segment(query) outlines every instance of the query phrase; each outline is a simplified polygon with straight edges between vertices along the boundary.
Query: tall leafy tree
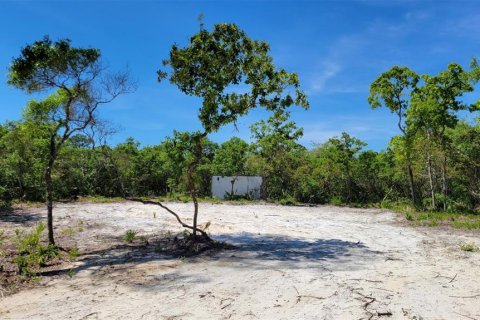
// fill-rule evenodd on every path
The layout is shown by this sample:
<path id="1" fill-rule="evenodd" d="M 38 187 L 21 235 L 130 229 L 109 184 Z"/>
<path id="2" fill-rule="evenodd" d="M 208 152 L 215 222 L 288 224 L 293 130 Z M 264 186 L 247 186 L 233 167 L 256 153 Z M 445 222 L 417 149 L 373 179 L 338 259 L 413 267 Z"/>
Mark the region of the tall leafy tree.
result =
<path id="1" fill-rule="evenodd" d="M 446 133 L 447 128 L 453 129 L 458 123 L 458 111 L 463 110 L 468 110 L 473 111 L 478 109 L 478 105 L 470 105 L 461 100 L 463 94 L 474 91 L 474 85 L 478 80 L 475 74 L 476 70 L 472 72 L 466 71 L 458 64 L 454 63 L 448 65 L 447 69 L 434 76 L 423 75 L 425 84 L 414 93 L 414 98 L 412 104 L 412 110 L 408 114 L 409 120 L 415 128 L 424 130 L 429 138 L 434 139 L 442 151 L 441 168 L 441 172 L 443 204 L 443 209 L 447 210 L 447 165 L 448 153 L 450 149 L 450 141 Z"/>
<path id="2" fill-rule="evenodd" d="M 169 58 L 163 61 L 164 67 L 169 67 L 170 71 L 158 70 L 159 81 L 166 78 L 181 91 L 190 96 L 196 96 L 202 100 L 198 115 L 203 130 L 187 135 L 192 145 L 192 157 L 188 165 L 188 182 L 189 190 L 194 206 L 193 224 L 192 229 L 194 242 L 197 231 L 198 201 L 198 187 L 195 182 L 198 167 L 203 156 L 202 139 L 229 123 L 236 123 L 239 117 L 246 115 L 252 108 L 261 107 L 279 114 L 292 105 L 296 105 L 307 108 L 308 102 L 305 94 L 301 90 L 298 75 L 276 67 L 269 53 L 269 45 L 264 41 L 251 40 L 244 31 L 234 24 L 223 23 L 214 25 L 212 32 L 204 29 L 202 24 L 199 32 L 191 37 L 188 45 L 182 48 L 175 43 L 171 48 Z M 237 89 L 242 84 L 242 91 Z"/>
<path id="3" fill-rule="evenodd" d="M 52 173 L 60 150 L 67 140 L 73 135 L 80 134 L 90 127 L 94 127 L 97 122 L 97 111 L 100 106 L 110 102 L 118 96 L 131 90 L 126 73 L 108 74 L 100 61 L 101 55 L 99 49 L 73 47 L 68 39 L 54 41 L 46 37 L 23 48 L 19 57 L 13 59 L 9 70 L 8 79 L 9 84 L 30 93 L 46 92 L 48 96 L 43 100 L 39 101 L 33 100 L 29 102 L 24 116 L 30 121 L 44 124 L 48 130 L 49 142 L 49 153 L 46 160 L 44 176 L 46 188 L 45 192 L 48 215 L 48 238 L 50 244 L 54 244 L 53 221 L 53 190 Z"/>
<path id="4" fill-rule="evenodd" d="M 383 106 L 389 109 L 391 112 L 396 114 L 398 119 L 397 125 L 405 140 L 405 153 L 412 203 L 416 203 L 416 197 L 411 155 L 412 149 L 412 134 L 408 127 L 406 119 L 407 115 L 407 111 L 410 107 L 412 95 L 415 91 L 420 78 L 415 72 L 406 67 L 395 66 L 378 77 L 370 86 L 370 94 L 368 98 L 369 103 L 373 109 Z"/>
<path id="5" fill-rule="evenodd" d="M 303 135 L 303 128 L 298 128 L 294 121 L 288 121 L 289 117 L 288 111 L 271 117 L 267 121 L 261 120 L 251 126 L 252 136 L 255 140 L 253 144 L 253 154 L 258 156 L 256 164 L 264 180 L 263 188 L 264 186 L 263 194 L 266 198 L 275 199 L 291 196 L 293 192 L 292 187 L 293 180 L 292 178 L 300 160 L 302 157 L 298 155 L 303 152 L 305 148 L 297 143 L 298 139 Z M 252 166 L 252 158 L 248 164 Z"/>

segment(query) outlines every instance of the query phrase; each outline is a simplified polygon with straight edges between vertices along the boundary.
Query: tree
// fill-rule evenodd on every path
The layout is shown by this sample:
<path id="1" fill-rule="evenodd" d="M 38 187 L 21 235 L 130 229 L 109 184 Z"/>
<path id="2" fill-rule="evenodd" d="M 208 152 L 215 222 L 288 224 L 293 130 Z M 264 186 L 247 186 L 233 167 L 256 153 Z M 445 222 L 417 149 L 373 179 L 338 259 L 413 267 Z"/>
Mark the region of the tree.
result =
<path id="1" fill-rule="evenodd" d="M 205 30 L 202 23 L 199 32 L 190 38 L 189 44 L 181 49 L 176 43 L 172 46 L 169 58 L 163 61 L 164 67 L 170 67 L 170 73 L 159 69 L 158 74 L 159 82 L 166 78 L 186 95 L 199 97 L 202 101 L 198 116 L 202 126 L 202 130 L 186 135 L 185 139 L 190 141 L 192 156 L 188 164 L 187 183 L 194 206 L 193 224 L 192 229 L 194 243 L 197 232 L 198 200 L 197 202 L 198 188 L 195 182 L 198 167 L 203 156 L 202 141 L 209 134 L 230 123 L 235 123 L 239 117 L 245 115 L 253 108 L 262 107 L 279 115 L 288 107 L 295 105 L 307 108 L 308 102 L 305 94 L 301 91 L 298 76 L 283 69 L 277 69 L 269 52 L 269 45 L 263 41 L 252 40 L 239 28 L 234 24 L 215 24 L 212 31 Z M 237 87 L 240 83 L 248 87 L 248 92 L 237 93 Z"/>
<path id="2" fill-rule="evenodd" d="M 415 91 L 420 78 L 415 72 L 406 67 L 395 66 L 378 77 L 370 86 L 370 94 L 368 98 L 369 103 L 373 109 L 383 106 L 387 107 L 391 112 L 396 114 L 398 118 L 398 128 L 402 133 L 406 143 L 405 151 L 405 155 L 407 162 L 407 167 L 412 203 L 416 204 L 416 199 L 412 166 L 411 153 L 412 135 L 410 131 L 406 120 L 407 112 L 410 106 L 412 95 Z"/>
<path id="3" fill-rule="evenodd" d="M 261 120 L 251 126 L 252 136 L 255 140 L 252 146 L 253 154 L 259 158 L 256 164 L 258 172 L 263 178 L 263 196 L 269 199 L 274 199 L 285 198 L 293 195 L 293 177 L 296 170 L 299 165 L 299 161 L 302 157 L 298 155 L 306 149 L 297 143 L 298 139 L 303 135 L 303 129 L 296 126 L 295 122 L 288 120 L 289 116 L 288 112 L 271 116 L 267 121 Z M 252 166 L 252 160 L 251 158 L 248 165 Z"/>
<path id="4" fill-rule="evenodd" d="M 434 76 L 423 75 L 425 84 L 417 90 L 413 96 L 412 105 L 412 109 L 408 112 L 409 121 L 416 130 L 423 130 L 429 139 L 433 139 L 438 145 L 442 151 L 441 170 L 443 209 L 447 210 L 447 165 L 448 153 L 450 149 L 450 142 L 446 133 L 447 128 L 453 129 L 459 122 L 457 112 L 461 110 L 468 110 L 472 111 L 477 110 L 478 105 L 471 105 L 467 104 L 460 99 L 465 93 L 474 91 L 474 84 L 478 81 L 477 70 L 475 69 L 470 72 L 466 71 L 458 64 L 453 63 L 448 65 L 447 69 Z"/>
<path id="5" fill-rule="evenodd" d="M 215 153 L 212 164 L 212 170 L 215 175 L 230 176 L 247 175 L 247 169 L 245 165 L 248 155 L 249 149 L 249 145 L 243 140 L 237 137 L 234 137 L 229 140 L 221 144 Z"/>
<path id="6" fill-rule="evenodd" d="M 90 127 L 94 127 L 97 122 L 97 111 L 100 106 L 110 102 L 118 96 L 131 90 L 127 73 L 108 74 L 100 61 L 101 55 L 99 49 L 72 47 L 69 39 L 53 41 L 47 37 L 23 48 L 19 57 L 14 59 L 9 69 L 8 84 L 30 93 L 46 92 L 50 94 L 42 101 L 31 100 L 25 111 L 25 117 L 30 121 L 46 125 L 49 137 L 49 153 L 46 160 L 44 175 L 46 189 L 45 194 L 48 213 L 47 217 L 49 243 L 54 245 L 53 220 L 53 191 L 52 174 L 60 150 L 66 141 L 73 135 L 80 134 Z"/>

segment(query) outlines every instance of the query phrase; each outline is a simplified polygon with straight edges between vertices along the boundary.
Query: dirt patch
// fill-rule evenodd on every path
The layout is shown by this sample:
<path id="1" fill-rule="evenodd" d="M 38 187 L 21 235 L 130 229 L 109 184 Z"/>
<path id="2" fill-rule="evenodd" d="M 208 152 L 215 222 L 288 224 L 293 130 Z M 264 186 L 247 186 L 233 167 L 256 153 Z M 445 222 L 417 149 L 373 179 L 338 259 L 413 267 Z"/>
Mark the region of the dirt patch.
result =
<path id="1" fill-rule="evenodd" d="M 64 232 L 59 241 L 79 247 L 81 255 L 78 261 L 64 267 L 64 271 L 73 270 L 73 277 L 67 277 L 65 273 L 42 277 L 42 286 L 20 292 L 0 300 L 0 319 L 57 319 L 62 318 L 85 319 L 289 319 L 293 318 L 310 319 L 439 319 L 480 318 L 480 254 L 461 251 L 458 243 L 471 242 L 480 245 L 477 233 L 406 227 L 399 224 L 396 214 L 377 210 L 328 207 L 286 207 L 271 205 L 200 204 L 200 221 L 211 222 L 209 230 L 214 240 L 235 245 L 229 250 L 209 250 L 192 258 L 182 254 L 169 255 L 169 244 L 181 231 L 175 219 L 157 207 L 128 202 L 104 204 L 60 204 L 55 211 L 57 235 L 68 229 L 76 232 Z M 169 205 L 191 224 L 191 208 L 189 204 L 173 203 Z M 138 236 L 132 245 L 122 240 L 127 229 L 135 230 Z M 44 210 L 39 208 L 18 214 L 44 216 Z M 0 229 L 13 228 L 11 221 L 0 221 Z"/>

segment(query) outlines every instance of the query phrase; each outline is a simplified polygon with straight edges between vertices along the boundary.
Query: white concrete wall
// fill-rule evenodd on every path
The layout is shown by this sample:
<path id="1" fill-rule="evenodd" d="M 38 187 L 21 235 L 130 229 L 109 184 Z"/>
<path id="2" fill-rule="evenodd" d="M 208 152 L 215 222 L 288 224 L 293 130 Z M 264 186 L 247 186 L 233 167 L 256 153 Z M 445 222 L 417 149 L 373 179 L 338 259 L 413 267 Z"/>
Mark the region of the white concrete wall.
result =
<path id="1" fill-rule="evenodd" d="M 233 184 L 233 194 L 238 195 L 248 195 L 252 199 L 259 199 L 262 182 L 262 178 L 257 176 L 237 176 L 233 177 L 225 176 L 212 176 L 212 196 L 217 198 L 224 199 L 227 193 L 232 193 L 232 182 Z"/>

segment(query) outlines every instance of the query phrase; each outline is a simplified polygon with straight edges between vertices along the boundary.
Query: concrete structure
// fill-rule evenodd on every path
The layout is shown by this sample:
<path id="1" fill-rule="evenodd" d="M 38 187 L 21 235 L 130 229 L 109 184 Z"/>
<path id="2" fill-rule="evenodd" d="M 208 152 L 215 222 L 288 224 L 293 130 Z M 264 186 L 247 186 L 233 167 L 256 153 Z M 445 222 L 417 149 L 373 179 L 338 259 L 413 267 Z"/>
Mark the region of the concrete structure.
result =
<path id="1" fill-rule="evenodd" d="M 229 198 L 227 197 L 231 194 L 238 196 L 245 196 L 250 199 L 259 199 L 262 182 L 262 177 L 254 176 L 212 176 L 212 196 L 222 199 Z"/>

